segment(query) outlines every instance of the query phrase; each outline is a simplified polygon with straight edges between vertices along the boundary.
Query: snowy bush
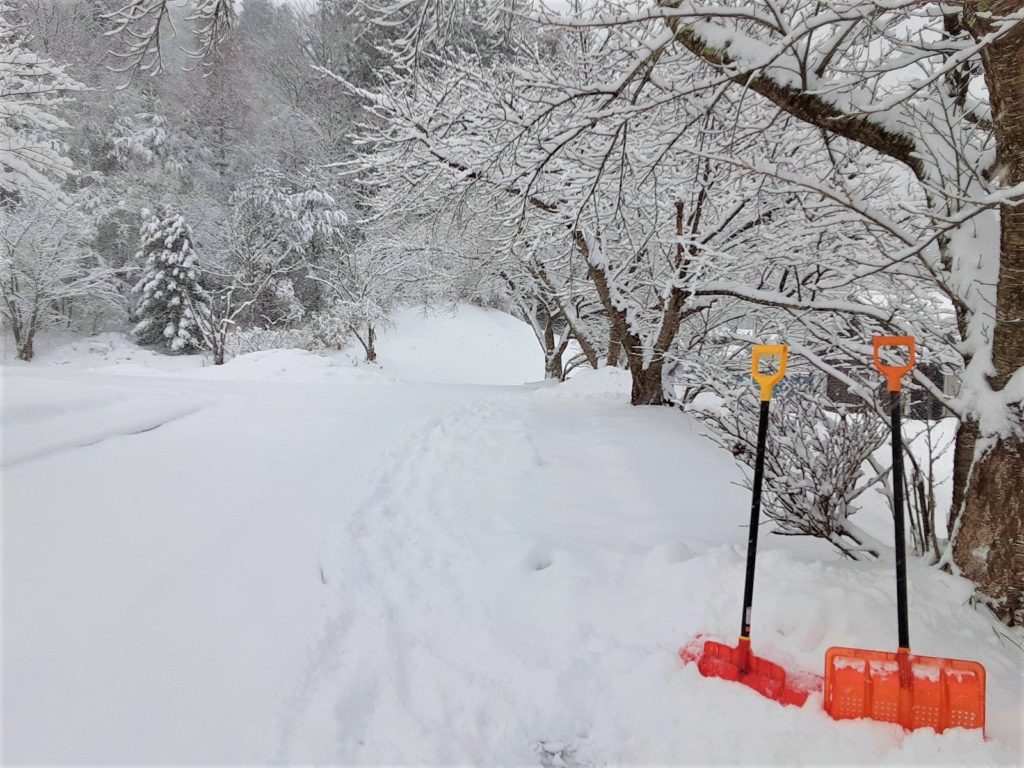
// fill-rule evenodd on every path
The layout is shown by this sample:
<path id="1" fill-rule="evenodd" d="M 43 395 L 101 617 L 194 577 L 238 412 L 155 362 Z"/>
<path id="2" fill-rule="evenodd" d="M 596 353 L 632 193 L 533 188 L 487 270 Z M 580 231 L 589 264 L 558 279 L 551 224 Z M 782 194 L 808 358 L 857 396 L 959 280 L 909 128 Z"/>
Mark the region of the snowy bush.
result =
<path id="1" fill-rule="evenodd" d="M 312 313 L 308 329 L 318 343 L 325 347 L 341 349 L 346 345 L 351 338 L 351 331 L 347 322 L 337 314 L 329 310 L 323 310 Z"/>
<path id="2" fill-rule="evenodd" d="M 763 510 L 776 524 L 778 533 L 785 535 L 809 535 L 827 540 L 844 554 L 855 559 L 864 555 L 878 556 L 878 546 L 868 535 L 858 529 L 849 519 L 857 510 L 855 500 L 879 478 L 865 472 L 864 465 L 885 439 L 884 425 L 874 413 L 839 409 L 817 393 L 793 392 L 772 399 L 766 453 Z M 727 406 L 692 409 L 711 429 L 710 438 L 750 468 L 755 462 L 759 412 L 759 398 L 748 390 L 740 394 L 733 392 Z"/>
<path id="3" fill-rule="evenodd" d="M 300 349 L 311 351 L 318 349 L 321 345 L 310 328 L 289 329 L 273 328 L 252 328 L 236 331 L 228 337 L 227 350 L 232 357 L 255 352 L 279 349 Z"/>
<path id="4" fill-rule="evenodd" d="M 387 327 L 390 321 L 389 307 L 372 294 L 351 299 L 335 299 L 328 309 L 315 313 L 311 320 L 311 327 L 317 338 L 322 344 L 340 349 L 353 337 L 358 341 L 365 351 L 367 362 L 376 361 L 376 340 L 379 329 Z"/>

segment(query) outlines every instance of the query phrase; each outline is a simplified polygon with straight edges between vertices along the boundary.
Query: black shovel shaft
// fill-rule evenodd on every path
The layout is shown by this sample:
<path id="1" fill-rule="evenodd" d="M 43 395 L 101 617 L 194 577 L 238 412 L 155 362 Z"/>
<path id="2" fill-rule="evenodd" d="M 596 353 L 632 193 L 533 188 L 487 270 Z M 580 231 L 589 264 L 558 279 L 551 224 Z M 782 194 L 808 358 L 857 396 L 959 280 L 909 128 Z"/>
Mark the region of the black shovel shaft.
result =
<path id="1" fill-rule="evenodd" d="M 748 543 L 741 629 L 741 637 L 750 638 L 750 628 L 759 524 L 767 432 L 768 426 L 770 400 L 761 400 L 760 411 L 751 508 L 748 536 Z"/>
<path id="2" fill-rule="evenodd" d="M 891 412 L 893 505 L 895 536 L 895 550 L 897 586 L 898 634 L 899 648 L 909 650 L 909 634 L 905 540 L 903 498 L 903 459 L 901 421 L 901 391 L 890 391 Z"/>

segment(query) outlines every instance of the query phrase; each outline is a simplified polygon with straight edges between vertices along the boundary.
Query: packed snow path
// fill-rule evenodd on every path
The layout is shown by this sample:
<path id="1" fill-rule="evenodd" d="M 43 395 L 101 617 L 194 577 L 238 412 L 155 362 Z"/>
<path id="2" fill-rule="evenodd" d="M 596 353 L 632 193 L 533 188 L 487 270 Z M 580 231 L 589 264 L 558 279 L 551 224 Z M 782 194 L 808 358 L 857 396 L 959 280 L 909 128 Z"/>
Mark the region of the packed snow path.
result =
<path id="1" fill-rule="evenodd" d="M 393 341 L 403 382 L 300 352 L 259 353 L 217 370 L 161 372 L 130 355 L 111 368 L 13 366 L 4 373 L 3 756 L 8 763 L 578 765 L 658 763 L 825 763 L 1012 764 L 1021 756 L 1021 658 L 966 604 L 966 583 L 911 564 L 911 632 L 918 652 L 980 659 L 990 672 L 988 742 L 975 733 L 911 734 L 877 723 L 833 723 L 814 696 L 803 710 L 785 709 L 740 686 L 703 678 L 677 661 L 676 649 L 700 631 L 733 641 L 740 594 L 746 496 L 731 458 L 711 448 L 690 418 L 667 409 L 633 409 L 624 403 L 621 378 L 608 371 L 554 387 L 444 383 L 438 356 L 465 359 L 436 320 L 413 320 Z M 895 638 L 890 564 L 846 564 L 812 543 L 765 536 L 755 601 L 755 644 L 761 652 L 799 669 L 819 671 L 824 648 L 835 643 L 888 649 Z M 484 383 L 537 378 L 522 331 L 468 308 L 460 315 L 461 345 L 498 349 L 467 372 L 448 364 L 453 378 Z"/>

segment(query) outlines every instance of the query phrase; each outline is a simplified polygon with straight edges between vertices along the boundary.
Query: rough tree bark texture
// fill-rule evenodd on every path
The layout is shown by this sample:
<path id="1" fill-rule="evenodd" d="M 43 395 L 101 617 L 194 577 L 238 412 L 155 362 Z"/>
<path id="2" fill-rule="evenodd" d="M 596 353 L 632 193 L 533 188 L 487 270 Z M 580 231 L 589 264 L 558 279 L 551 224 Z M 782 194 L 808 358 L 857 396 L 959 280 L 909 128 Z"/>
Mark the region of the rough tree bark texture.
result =
<path id="1" fill-rule="evenodd" d="M 606 364 L 614 367 L 618 365 L 618 357 L 626 331 L 625 313 L 615 307 L 612 301 L 609 287 L 604 273 L 599 269 L 593 266 L 590 261 L 590 248 L 582 231 L 575 231 L 574 236 L 574 243 L 587 267 L 587 275 L 594 285 L 601 303 L 609 322 L 609 340 Z"/>
<path id="2" fill-rule="evenodd" d="M 650 361 L 647 365 L 643 364 L 642 355 L 626 353 L 632 380 L 631 404 L 636 405 L 665 405 L 669 403 L 664 390 L 663 375 L 664 359 L 660 358 Z M 627 335 L 627 345 L 631 340 L 640 341 L 631 335 Z"/>
<path id="3" fill-rule="evenodd" d="M 26 322 L 16 311 L 12 306 L 11 311 L 11 326 L 19 359 L 29 363 L 34 357 L 34 338 L 38 313 L 38 308 L 34 309 Z"/>
<path id="4" fill-rule="evenodd" d="M 560 381 L 564 378 L 563 355 L 567 345 L 563 343 L 559 344 L 556 337 L 554 320 L 549 314 L 546 319 L 544 335 L 545 353 L 545 379 Z"/>
<path id="5" fill-rule="evenodd" d="M 975 462 L 967 488 L 953 555 L 965 575 L 978 583 L 980 590 L 992 599 L 995 611 L 1006 623 L 1024 623 L 1024 445 L 1019 421 L 1017 435 L 1002 437 Z M 991 102 L 997 150 L 996 178 L 1004 187 L 1024 183 L 1024 23 L 1018 23 L 1014 30 L 983 50 L 982 57 Z M 1000 266 L 992 347 L 994 374 L 989 383 L 997 391 L 1005 387 L 1012 375 L 1024 367 L 1024 205 L 1005 204 L 1001 207 Z M 972 2 L 965 5 L 965 21 L 977 35 L 990 29 L 989 14 L 999 17 L 1024 9 L 1024 0 L 996 0 L 988 2 Z M 1019 403 L 1014 414 L 1018 420 L 1024 413 Z"/>
<path id="6" fill-rule="evenodd" d="M 965 499 L 965 492 L 967 488 L 971 468 L 973 464 L 975 447 L 978 436 L 978 426 L 976 422 L 965 420 L 961 420 L 957 427 L 953 456 L 953 483 L 952 500 L 948 522 L 947 533 L 951 536 L 954 529 Z"/>
<path id="7" fill-rule="evenodd" d="M 367 342 L 365 346 L 366 356 L 366 361 L 371 363 L 376 361 L 377 355 L 375 347 L 376 333 L 375 329 L 373 325 L 367 325 Z"/>
<path id="8" fill-rule="evenodd" d="M 624 338 L 626 331 L 625 321 L 617 314 L 611 318 L 609 326 L 608 353 L 607 352 L 606 364 L 611 367 L 616 367 L 618 366 Z"/>
<path id="9" fill-rule="evenodd" d="M 24 341 L 18 344 L 18 357 L 20 360 L 28 362 L 32 360 L 34 356 L 34 330 L 29 330 L 25 336 Z"/>

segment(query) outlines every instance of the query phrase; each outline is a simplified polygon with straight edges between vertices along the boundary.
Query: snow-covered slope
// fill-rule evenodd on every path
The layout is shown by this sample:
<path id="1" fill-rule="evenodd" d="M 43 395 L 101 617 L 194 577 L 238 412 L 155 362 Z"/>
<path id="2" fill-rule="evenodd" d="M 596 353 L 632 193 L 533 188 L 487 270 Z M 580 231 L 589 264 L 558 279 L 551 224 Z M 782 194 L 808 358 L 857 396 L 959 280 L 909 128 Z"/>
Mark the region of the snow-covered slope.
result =
<path id="1" fill-rule="evenodd" d="M 678 661 L 676 650 L 700 631 L 733 642 L 739 618 L 747 499 L 731 457 L 714 449 L 691 418 L 672 410 L 629 408 L 627 379 L 618 371 L 586 373 L 558 387 L 483 386 L 472 382 L 520 383 L 540 378 L 540 357 L 525 326 L 483 310 L 464 308 L 456 317 L 425 319 L 409 312 L 382 342 L 380 369 L 288 350 L 242 357 L 219 369 L 162 370 L 133 354 L 99 365 L 14 365 L 4 370 L 3 575 L 3 757 L 8 763 L 85 764 L 571 765 L 748 763 L 1013 764 L 1021 757 L 1021 654 L 966 603 L 970 588 L 963 581 L 911 563 L 911 638 L 918 652 L 978 659 L 989 668 L 989 734 L 914 732 L 871 722 L 832 722 L 815 695 L 803 709 L 782 708 L 741 686 L 704 678 Z M 766 535 L 755 597 L 754 647 L 797 670 L 819 671 L 827 645 L 895 646 L 892 565 L 841 562 L 826 549 Z"/>
<path id="2" fill-rule="evenodd" d="M 427 314 L 418 309 L 406 309 L 397 314 L 394 327 L 385 332 L 379 344 L 380 349 L 378 362 L 385 373 L 406 381 L 423 382 L 490 384 L 519 384 L 544 378 L 543 358 L 532 332 L 526 324 L 504 313 L 463 303 L 452 311 L 437 311 Z"/>

